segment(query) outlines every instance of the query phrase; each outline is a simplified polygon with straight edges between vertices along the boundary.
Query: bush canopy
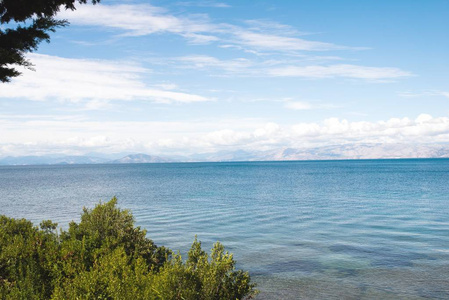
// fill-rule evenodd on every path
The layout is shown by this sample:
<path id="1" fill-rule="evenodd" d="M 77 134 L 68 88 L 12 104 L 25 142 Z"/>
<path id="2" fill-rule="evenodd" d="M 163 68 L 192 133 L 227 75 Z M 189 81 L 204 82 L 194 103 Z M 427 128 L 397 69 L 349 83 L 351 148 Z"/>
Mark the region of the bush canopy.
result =
<path id="1" fill-rule="evenodd" d="M 215 243 L 210 254 L 202 250 L 201 243 L 195 238 L 186 260 L 167 248 L 157 246 L 146 235 L 146 231 L 134 226 L 134 218 L 128 210 L 122 210 L 117 207 L 116 197 L 108 202 L 99 204 L 93 209 L 84 208 L 80 223 L 71 222 L 67 231 L 57 231 L 57 224 L 49 220 L 41 222 L 40 227 L 35 226 L 28 220 L 0 216 L 0 299 L 196 299 L 251 299 L 257 294 L 255 284 L 251 282 L 249 273 L 235 268 L 235 261 L 232 255 L 225 251 L 222 243 Z"/>

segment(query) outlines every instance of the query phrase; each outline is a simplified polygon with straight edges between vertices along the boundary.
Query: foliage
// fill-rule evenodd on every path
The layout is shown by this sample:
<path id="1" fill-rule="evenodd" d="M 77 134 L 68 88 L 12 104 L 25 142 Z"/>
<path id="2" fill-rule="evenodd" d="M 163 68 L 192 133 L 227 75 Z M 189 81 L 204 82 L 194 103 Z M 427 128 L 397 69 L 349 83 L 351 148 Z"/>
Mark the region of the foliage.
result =
<path id="1" fill-rule="evenodd" d="M 75 2 L 85 4 L 89 0 L 2 0 L 0 3 L 0 23 L 2 26 L 0 29 L 0 81 L 7 82 L 13 77 L 19 76 L 20 72 L 12 66 L 32 67 L 31 63 L 25 59 L 25 53 L 35 51 L 39 45 L 43 40 L 49 42 L 49 32 L 54 32 L 56 28 L 65 26 L 69 23 L 65 20 L 56 20 L 54 17 L 61 8 L 75 10 Z M 92 0 L 93 5 L 100 1 L 98 0 Z"/>
<path id="2" fill-rule="evenodd" d="M 227 253 L 219 242 L 214 245 L 210 255 L 203 251 L 200 242 L 195 238 L 185 262 L 179 254 L 173 254 L 168 248 L 156 246 L 146 235 L 146 231 L 134 226 L 134 218 L 129 211 L 117 208 L 117 200 L 114 198 L 108 202 L 99 204 L 93 209 L 84 208 L 80 223 L 71 222 L 67 231 L 56 232 L 57 224 L 47 220 L 42 222 L 39 229 L 26 219 L 14 219 L 0 215 L 0 299 L 201 299 L 250 299 L 257 293 L 248 273 L 235 269 L 235 263 L 232 254 Z"/>

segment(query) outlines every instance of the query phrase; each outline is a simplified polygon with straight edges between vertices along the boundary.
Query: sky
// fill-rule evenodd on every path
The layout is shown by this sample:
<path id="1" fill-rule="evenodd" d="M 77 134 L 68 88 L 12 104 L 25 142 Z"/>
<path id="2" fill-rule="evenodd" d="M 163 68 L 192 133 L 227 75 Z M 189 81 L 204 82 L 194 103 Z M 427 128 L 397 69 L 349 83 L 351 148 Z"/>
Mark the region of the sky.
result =
<path id="1" fill-rule="evenodd" d="M 302 0 L 265 1 L 226 0 L 172 1 L 102 0 L 100 5 L 78 5 L 76 11 L 61 11 L 57 17 L 69 20 L 70 25 L 51 34 L 51 42 L 41 44 L 38 50 L 27 55 L 34 66 L 34 71 L 22 69 L 23 75 L 0 85 L 0 156 L 39 155 L 53 154 L 82 155 L 90 153 L 143 153 L 161 155 L 187 154 L 239 150 L 264 150 L 372 143 L 417 145 L 418 144 L 449 144 L 449 0 L 418 1 Z"/>

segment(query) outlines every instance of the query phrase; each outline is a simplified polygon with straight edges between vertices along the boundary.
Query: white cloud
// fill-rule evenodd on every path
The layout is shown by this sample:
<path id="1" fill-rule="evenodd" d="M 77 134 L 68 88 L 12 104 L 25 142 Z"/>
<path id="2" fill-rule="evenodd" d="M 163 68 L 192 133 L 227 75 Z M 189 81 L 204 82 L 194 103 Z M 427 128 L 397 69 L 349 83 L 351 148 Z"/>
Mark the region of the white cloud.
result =
<path id="1" fill-rule="evenodd" d="M 109 101 L 105 100 L 94 99 L 94 100 L 89 101 L 85 104 L 84 109 L 85 110 L 100 110 L 111 109 L 114 107 Z"/>
<path id="2" fill-rule="evenodd" d="M 91 101 L 89 105 L 97 108 L 106 105 L 108 101 L 115 100 L 125 101 L 136 100 L 143 100 L 157 102 L 176 102 L 185 103 L 207 101 L 207 98 L 197 95 L 164 90 L 147 86 L 141 77 L 150 71 L 130 62 L 114 62 L 101 60 L 73 59 L 37 54 L 30 54 L 29 58 L 35 65 L 35 72 L 26 69 L 21 76 L 15 79 L 10 83 L 4 84 L 0 90 L 0 98 L 21 98 L 27 100 L 44 101 L 50 99 L 64 100 L 74 102 L 86 100 Z"/>
<path id="3" fill-rule="evenodd" d="M 260 120 L 244 119 L 210 120 L 183 122 L 155 122 L 95 121 L 54 118 L 10 118 L 6 116 L 0 116 L 0 156 L 15 154 L 20 155 L 35 153 L 84 153 L 92 151 L 106 152 L 135 151 L 153 153 L 170 153 L 187 154 L 197 152 L 217 151 L 227 149 L 266 150 L 289 147 L 298 148 L 333 145 L 374 143 L 389 144 L 403 143 L 413 145 L 425 143 L 449 143 L 449 117 L 433 117 L 424 113 L 414 119 L 406 118 L 394 118 L 372 122 L 353 122 L 343 119 L 329 118 L 319 122 L 298 123 L 290 126 Z"/>
<path id="4" fill-rule="evenodd" d="M 261 33 L 243 30 L 237 31 L 234 34 L 238 44 L 249 46 L 262 50 L 283 51 L 323 51 L 347 49 L 347 47 L 338 46 L 330 43 L 328 43 L 313 41 L 292 37 Z"/>
<path id="5" fill-rule="evenodd" d="M 313 108 L 311 104 L 307 102 L 301 101 L 287 101 L 284 106 L 289 109 L 296 110 L 308 110 Z"/>
<path id="6" fill-rule="evenodd" d="M 175 90 L 179 88 L 178 85 L 177 85 L 173 83 L 158 83 L 160 84 L 156 84 L 153 86 L 160 88 L 164 90 Z"/>
<path id="7" fill-rule="evenodd" d="M 336 64 L 338 65 L 320 66 L 286 66 L 269 70 L 269 75 L 276 77 L 294 77 L 317 78 L 331 78 L 338 77 L 353 78 L 371 80 L 395 79 L 396 78 L 412 76 L 412 73 L 395 68 L 381 67 L 371 67 L 343 64 Z"/>
<path id="8" fill-rule="evenodd" d="M 413 120 L 408 118 L 392 118 L 386 121 L 370 122 L 365 121 L 359 122 L 350 122 L 344 119 L 332 118 L 324 120 L 322 124 L 314 123 L 302 123 L 292 126 L 292 136 L 297 137 L 307 137 L 309 141 L 316 140 L 314 141 L 327 140 L 336 143 L 353 141 L 362 142 L 392 143 L 397 142 L 425 143 L 434 142 L 449 142 L 449 118 L 445 117 L 435 118 L 427 114 L 422 114 Z"/>

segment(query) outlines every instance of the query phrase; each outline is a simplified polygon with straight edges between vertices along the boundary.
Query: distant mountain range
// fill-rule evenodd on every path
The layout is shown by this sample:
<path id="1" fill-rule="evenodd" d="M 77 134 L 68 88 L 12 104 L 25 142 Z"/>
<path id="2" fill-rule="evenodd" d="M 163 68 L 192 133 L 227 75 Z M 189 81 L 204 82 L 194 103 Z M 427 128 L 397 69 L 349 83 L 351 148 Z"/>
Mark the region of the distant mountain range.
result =
<path id="1" fill-rule="evenodd" d="M 310 148 L 284 148 L 267 151 L 247 151 L 243 150 L 227 151 L 223 151 L 182 156 L 158 156 L 143 154 L 130 154 L 117 159 L 110 159 L 114 155 L 95 153 L 95 156 L 68 156 L 60 155 L 7 157 L 0 159 L 0 165 L 44 165 L 67 164 L 122 164 L 145 163 L 191 162 L 209 162 L 232 161 L 277 161 L 300 160 L 322 160 L 345 159 L 376 159 L 399 158 L 449 158 L 449 145 L 415 145 L 393 144 L 358 144 L 356 145 L 340 145 Z"/>
<path id="2" fill-rule="evenodd" d="M 169 158 L 167 158 L 158 156 L 148 155 L 140 153 L 141 154 L 134 154 L 128 155 L 119 159 L 118 159 L 106 162 L 108 163 L 117 164 L 123 164 L 142 163 L 160 163 L 173 162 L 177 161 Z"/>
<path id="3" fill-rule="evenodd" d="M 108 159 L 98 157 L 82 156 L 51 156 L 27 156 L 13 157 L 9 156 L 2 159 L 0 159 L 0 165 L 44 165 L 67 164 L 92 164 L 107 163 Z"/>
<path id="4" fill-rule="evenodd" d="M 84 156 L 55 156 L 51 155 L 47 156 L 31 156 L 11 157 L 11 156 L 0 159 L 0 165 L 43 165 L 78 164 L 119 164 L 142 163 L 157 163 L 174 162 L 174 160 L 167 158 L 157 156 L 153 156 L 144 154 L 132 154 L 123 157 L 119 159 L 112 160 L 107 158 L 100 157 Z"/>

